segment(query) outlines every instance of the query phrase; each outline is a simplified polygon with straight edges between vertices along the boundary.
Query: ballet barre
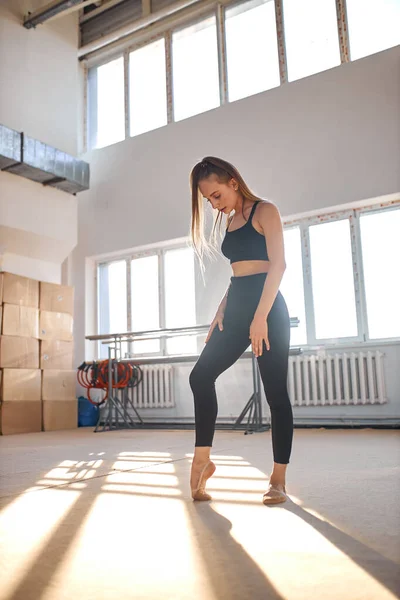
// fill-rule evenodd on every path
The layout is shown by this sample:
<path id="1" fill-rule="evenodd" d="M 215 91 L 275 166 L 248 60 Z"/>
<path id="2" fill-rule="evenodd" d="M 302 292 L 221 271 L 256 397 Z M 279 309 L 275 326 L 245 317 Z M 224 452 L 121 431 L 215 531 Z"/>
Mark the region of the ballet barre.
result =
<path id="1" fill-rule="evenodd" d="M 191 335 L 205 335 L 208 331 L 211 325 L 199 325 L 187 327 L 173 328 L 117 333 L 94 335 L 86 336 L 86 340 L 100 342 L 108 346 L 108 366 L 109 374 L 107 395 L 105 399 L 103 431 L 107 428 L 112 429 L 121 429 L 121 422 L 118 417 L 122 418 L 122 427 L 133 428 L 146 425 L 127 393 L 126 389 L 122 390 L 122 397 L 118 397 L 118 390 L 113 388 L 113 377 L 116 377 L 116 366 L 118 362 L 131 362 L 136 365 L 171 364 L 177 363 L 196 362 L 200 354 L 191 354 L 156 356 L 136 356 L 130 352 L 123 352 L 122 344 L 131 342 Z M 252 358 L 253 393 L 241 413 L 232 426 L 234 430 L 243 427 L 246 416 L 245 435 L 255 432 L 265 431 L 270 428 L 270 423 L 263 423 L 262 414 L 261 380 L 256 357 L 253 352 L 247 350 L 238 359 Z M 138 419 L 137 424 L 126 410 L 126 403 L 130 404 Z M 290 318 L 290 327 L 297 327 L 299 323 L 299 318 Z M 301 348 L 290 348 L 290 355 L 301 354 Z M 101 418 L 99 413 L 99 419 L 94 432 L 99 430 Z M 182 428 L 183 423 L 176 423 L 173 428 Z"/>

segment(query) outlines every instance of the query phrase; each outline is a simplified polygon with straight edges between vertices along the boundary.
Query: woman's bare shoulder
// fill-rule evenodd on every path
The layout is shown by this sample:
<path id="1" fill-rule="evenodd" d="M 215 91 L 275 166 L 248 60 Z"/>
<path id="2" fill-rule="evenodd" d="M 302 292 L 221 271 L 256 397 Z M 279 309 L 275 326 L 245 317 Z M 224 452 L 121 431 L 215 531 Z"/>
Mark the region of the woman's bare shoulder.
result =
<path id="1" fill-rule="evenodd" d="M 256 212 L 260 213 L 261 212 L 265 214 L 270 214 L 275 212 L 279 212 L 277 205 L 273 202 L 267 199 L 260 199 L 259 203 L 257 207 Z"/>
<path id="2" fill-rule="evenodd" d="M 255 212 L 255 217 L 253 221 L 253 225 L 258 232 L 265 235 L 267 230 L 270 229 L 270 225 L 274 224 L 281 223 L 281 217 L 278 208 L 274 202 L 267 200 L 262 199 L 260 202 Z"/>
<path id="3" fill-rule="evenodd" d="M 276 204 L 270 200 L 268 199 L 260 198 L 259 200 L 259 204 L 260 206 L 267 205 L 275 206 L 276 208 Z"/>

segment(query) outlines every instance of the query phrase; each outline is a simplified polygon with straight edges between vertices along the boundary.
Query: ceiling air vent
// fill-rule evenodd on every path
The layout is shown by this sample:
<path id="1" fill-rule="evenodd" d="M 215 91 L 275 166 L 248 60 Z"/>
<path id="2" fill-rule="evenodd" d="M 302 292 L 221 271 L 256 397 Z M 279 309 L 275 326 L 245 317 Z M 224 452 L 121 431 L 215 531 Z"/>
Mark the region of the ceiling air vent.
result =
<path id="1" fill-rule="evenodd" d="M 21 161 L 21 136 L 18 132 L 0 125 L 0 170 L 5 169 Z"/>
<path id="2" fill-rule="evenodd" d="M 89 189 L 89 181 L 90 175 L 89 164 L 33 138 L 0 125 L 0 169 L 61 190 L 73 194 Z"/>

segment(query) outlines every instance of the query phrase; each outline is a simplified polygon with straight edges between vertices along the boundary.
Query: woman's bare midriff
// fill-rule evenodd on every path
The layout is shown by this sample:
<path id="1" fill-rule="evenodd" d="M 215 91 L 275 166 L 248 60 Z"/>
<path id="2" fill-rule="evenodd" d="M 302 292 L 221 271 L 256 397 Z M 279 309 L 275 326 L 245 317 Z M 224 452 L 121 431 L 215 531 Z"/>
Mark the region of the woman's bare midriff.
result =
<path id="1" fill-rule="evenodd" d="M 255 260 L 251 261 L 242 261 L 231 264 L 233 272 L 233 276 L 238 277 L 253 275 L 261 273 L 267 273 L 269 269 L 270 262 L 261 260 Z"/>

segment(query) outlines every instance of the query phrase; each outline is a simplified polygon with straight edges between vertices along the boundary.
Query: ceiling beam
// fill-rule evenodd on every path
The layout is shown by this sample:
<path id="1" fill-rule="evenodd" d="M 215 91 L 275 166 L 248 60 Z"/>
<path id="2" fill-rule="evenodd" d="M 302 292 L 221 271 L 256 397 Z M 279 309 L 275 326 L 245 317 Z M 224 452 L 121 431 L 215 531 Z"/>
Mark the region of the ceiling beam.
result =
<path id="1" fill-rule="evenodd" d="M 28 13 L 24 18 L 23 26 L 28 29 L 34 28 L 38 25 L 42 24 L 47 21 L 62 16 L 64 16 L 70 13 L 81 9 L 85 6 L 94 3 L 93 0 L 56 0 L 33 12 Z"/>

